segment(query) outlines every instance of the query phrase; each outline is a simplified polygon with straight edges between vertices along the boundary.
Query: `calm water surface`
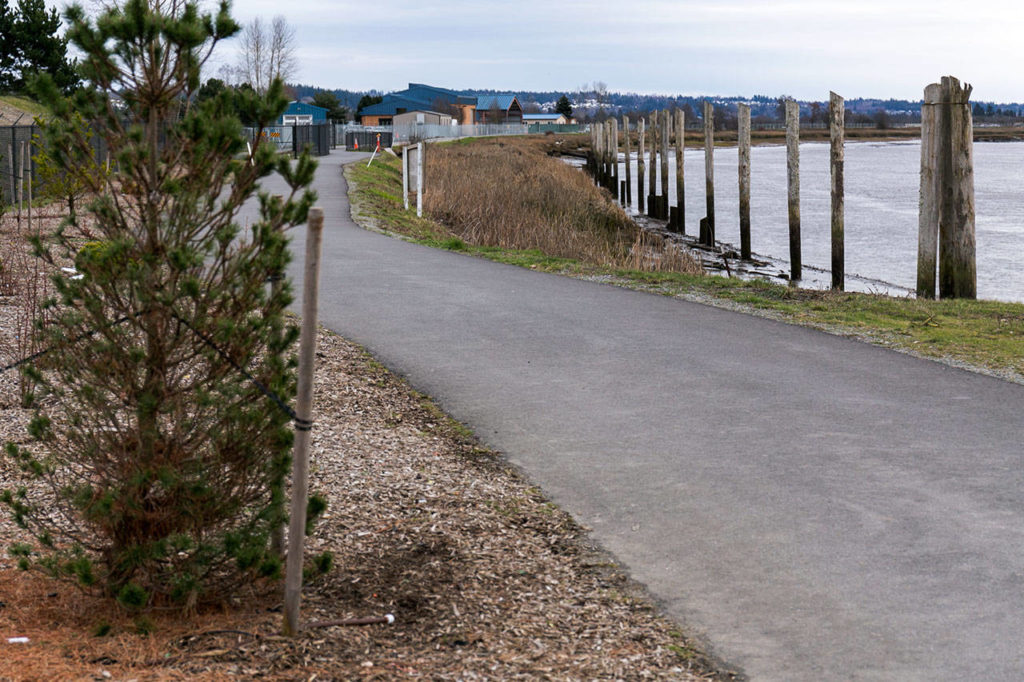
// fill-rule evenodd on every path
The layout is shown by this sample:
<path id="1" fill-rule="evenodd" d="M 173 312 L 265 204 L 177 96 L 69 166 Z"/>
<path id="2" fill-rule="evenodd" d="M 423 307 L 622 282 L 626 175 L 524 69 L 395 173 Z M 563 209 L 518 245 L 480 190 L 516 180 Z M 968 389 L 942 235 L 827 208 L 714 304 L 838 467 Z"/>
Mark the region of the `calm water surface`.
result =
<path id="1" fill-rule="evenodd" d="M 846 197 L 846 269 L 848 273 L 913 289 L 916 283 L 920 142 L 855 142 L 845 145 Z M 974 144 L 977 227 L 978 297 L 1024 302 L 1024 142 Z M 752 149 L 751 175 L 752 250 L 786 263 L 789 250 L 786 193 L 786 154 L 784 146 L 760 146 Z M 803 265 L 827 269 L 830 265 L 830 204 L 829 145 L 825 143 L 803 143 L 800 148 Z M 737 151 L 735 147 L 715 149 L 716 211 L 716 238 L 739 245 Z M 697 234 L 699 220 L 705 213 L 704 165 L 702 149 L 685 151 L 686 233 Z M 676 204 L 674 182 L 670 188 L 670 204 Z M 633 183 L 635 188 L 636 174 L 634 149 Z M 674 153 L 669 161 L 674 169 Z"/>

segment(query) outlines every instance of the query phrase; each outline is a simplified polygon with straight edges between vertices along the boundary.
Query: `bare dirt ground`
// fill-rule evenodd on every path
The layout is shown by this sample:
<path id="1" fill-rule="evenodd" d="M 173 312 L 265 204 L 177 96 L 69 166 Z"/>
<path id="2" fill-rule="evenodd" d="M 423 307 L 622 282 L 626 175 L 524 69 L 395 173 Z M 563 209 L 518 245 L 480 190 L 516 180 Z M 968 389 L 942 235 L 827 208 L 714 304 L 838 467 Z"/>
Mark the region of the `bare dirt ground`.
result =
<path id="1" fill-rule="evenodd" d="M 225 599 L 221 606 L 188 617 L 158 612 L 134 619 L 113 604 L 36 574 L 19 571 L 5 550 L 12 542 L 27 539 L 0 509 L 0 679 L 393 679 L 674 679 L 732 679 L 729 673 L 718 673 L 607 556 L 589 545 L 585 532 L 495 454 L 480 448 L 471 436 L 351 343 L 324 331 L 318 342 L 312 487 L 330 499 L 327 513 L 306 546 L 309 555 L 330 550 L 335 558 L 333 569 L 304 588 L 303 599 L 304 634 L 294 639 L 280 637 L 281 584 L 253 585 L 248 593 Z M 0 441 L 24 442 L 28 412 L 19 407 L 17 372 L 0 372 Z M 21 292 L 0 291 L 0 368 L 20 356 Z M 0 257 L 16 290 L 23 273 L 12 273 L 14 250 L 22 247 L 9 213 L 0 225 Z M 326 620 L 394 614 L 395 624 L 360 627 L 326 626 Z M 14 471 L 0 458 L 0 489 L 19 484 Z M 61 215 L 50 209 L 45 230 L 53 227 Z"/>

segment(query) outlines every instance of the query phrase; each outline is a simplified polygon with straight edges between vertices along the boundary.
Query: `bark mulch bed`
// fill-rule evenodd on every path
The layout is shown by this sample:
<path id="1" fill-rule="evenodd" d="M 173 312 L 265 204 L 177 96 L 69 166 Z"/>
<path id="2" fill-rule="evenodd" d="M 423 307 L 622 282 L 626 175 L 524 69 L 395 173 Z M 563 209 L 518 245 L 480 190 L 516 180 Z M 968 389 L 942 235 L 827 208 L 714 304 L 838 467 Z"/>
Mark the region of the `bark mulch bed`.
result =
<path id="1" fill-rule="evenodd" d="M 329 508 L 307 545 L 308 554 L 333 551 L 334 567 L 304 588 L 302 617 L 306 630 L 296 639 L 280 637 L 282 585 L 257 585 L 217 607 L 188 616 L 158 612 L 134 619 L 113 604 L 35 574 L 18 571 L 5 548 L 24 538 L 3 512 L 0 522 L 0 679 L 221 679 L 229 677 L 279 679 L 675 679 L 732 679 L 732 674 L 719 672 L 608 558 L 589 544 L 585 532 L 495 454 L 480 448 L 467 432 L 352 344 L 326 331 L 319 340 L 311 487 L 329 498 Z M 17 376 L 0 373 L 0 440 L 26 441 L 23 428 L 29 414 L 18 407 Z M 15 357 L 17 296 L 0 296 L 0 368 Z M 355 627 L 323 626 L 326 620 L 394 614 L 395 623 Z M 0 462 L 0 488 L 16 483 L 14 472 Z M 0 227 L 3 251 L 12 248 L 12 234 Z"/>

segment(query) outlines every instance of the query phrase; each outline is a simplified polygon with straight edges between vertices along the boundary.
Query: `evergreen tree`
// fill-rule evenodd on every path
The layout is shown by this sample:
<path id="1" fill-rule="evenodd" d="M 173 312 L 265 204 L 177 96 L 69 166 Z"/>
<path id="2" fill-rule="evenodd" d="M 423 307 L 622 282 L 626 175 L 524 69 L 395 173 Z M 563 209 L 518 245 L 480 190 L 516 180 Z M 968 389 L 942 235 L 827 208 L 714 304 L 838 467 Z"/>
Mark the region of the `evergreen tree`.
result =
<path id="1" fill-rule="evenodd" d="M 17 56 L 13 39 L 16 16 L 11 10 L 6 0 L 0 0 L 0 92 L 10 91 L 18 74 L 15 69 Z"/>
<path id="2" fill-rule="evenodd" d="M 51 303 L 53 323 L 39 333 L 52 350 L 29 371 L 41 391 L 27 447 L 8 444 L 6 454 L 25 474 L 44 485 L 5 490 L 1 496 L 17 522 L 35 534 L 38 548 L 18 547 L 23 567 L 38 566 L 55 576 L 99 586 L 129 609 L 169 603 L 188 608 L 204 600 L 224 598 L 245 580 L 279 572 L 281 558 L 268 549 L 269 534 L 283 522 L 283 490 L 292 436 L 287 418 L 238 367 L 287 402 L 295 394 L 294 359 L 290 351 L 297 333 L 284 317 L 291 286 L 266 287 L 266 281 L 282 272 L 289 257 L 285 228 L 304 222 L 314 197 L 307 189 L 316 164 L 305 155 L 294 164 L 266 143 L 248 152 L 235 106 L 265 126 L 287 107 L 280 80 L 273 81 L 265 95 L 223 93 L 196 104 L 200 70 L 215 44 L 239 31 L 223 1 L 215 14 L 201 14 L 195 3 L 123 0 L 93 22 L 78 5 L 66 10 L 70 39 L 84 54 L 81 70 L 89 85 L 64 98 L 52 78 L 42 74 L 32 88 L 55 114 L 43 129 L 48 151 L 64 172 L 75 174 L 95 150 L 73 115 L 79 114 L 112 152 L 112 174 L 79 173 L 95 197 L 88 207 L 92 240 L 83 244 L 76 215 L 51 238 L 36 238 L 36 251 L 56 272 L 64 259 L 73 259 L 81 278 L 54 277 L 57 299 Z M 259 179 L 276 170 L 292 188 L 285 198 L 259 193 L 260 217 L 245 231 L 236 217 L 242 204 L 256 195 Z"/>
<path id="3" fill-rule="evenodd" d="M 58 35 L 61 21 L 56 9 L 48 11 L 43 0 L 19 0 L 18 9 L 8 40 L 13 46 L 14 67 L 7 89 L 22 92 L 30 78 L 35 73 L 47 73 L 60 90 L 67 93 L 74 89 L 80 82 L 74 65 L 67 57 L 67 38 Z"/>
<path id="4" fill-rule="evenodd" d="M 334 122 L 343 123 L 347 121 L 348 113 L 347 108 L 341 106 L 339 99 L 334 93 L 327 91 L 318 91 L 313 96 L 313 105 L 327 109 L 327 118 Z"/>
<path id="5" fill-rule="evenodd" d="M 564 115 L 568 119 L 572 117 L 573 109 L 571 103 L 565 94 L 563 94 L 556 103 L 555 111 L 560 114 Z"/>

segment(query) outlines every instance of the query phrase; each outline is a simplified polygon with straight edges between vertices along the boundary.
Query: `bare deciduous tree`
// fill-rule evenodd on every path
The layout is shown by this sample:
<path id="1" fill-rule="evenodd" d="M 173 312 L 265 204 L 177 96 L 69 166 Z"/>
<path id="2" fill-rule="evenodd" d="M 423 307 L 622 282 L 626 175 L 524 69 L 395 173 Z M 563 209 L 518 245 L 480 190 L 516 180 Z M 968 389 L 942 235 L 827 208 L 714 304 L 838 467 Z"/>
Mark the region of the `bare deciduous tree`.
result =
<path id="1" fill-rule="evenodd" d="M 263 94 L 276 77 L 285 82 L 295 75 L 298 65 L 296 54 L 296 35 L 294 29 L 289 26 L 284 16 L 278 15 L 273 18 L 268 27 L 258 16 L 244 27 L 241 37 L 241 50 L 238 67 L 240 78 L 243 82 L 248 82 L 257 93 Z"/>

